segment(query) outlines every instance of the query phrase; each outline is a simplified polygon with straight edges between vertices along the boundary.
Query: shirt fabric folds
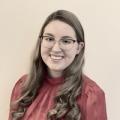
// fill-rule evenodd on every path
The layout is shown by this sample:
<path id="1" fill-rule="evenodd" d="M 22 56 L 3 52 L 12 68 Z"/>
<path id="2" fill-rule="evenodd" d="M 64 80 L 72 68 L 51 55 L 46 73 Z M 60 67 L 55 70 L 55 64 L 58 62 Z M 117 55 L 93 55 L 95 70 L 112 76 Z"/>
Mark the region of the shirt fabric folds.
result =
<path id="1" fill-rule="evenodd" d="M 87 77 L 88 76 L 83 75 L 82 93 L 80 97 L 78 97 L 77 102 L 80 108 L 81 114 L 81 119 L 79 120 L 107 120 L 106 107 L 105 99 L 105 95 L 103 91 L 94 81 Z M 58 89 L 59 88 L 62 83 L 63 85 L 64 80 L 62 77 L 56 78 L 50 78 L 47 76 L 44 81 L 43 85 L 42 86 L 38 92 L 38 94 L 36 98 L 28 108 L 23 119 L 21 120 L 47 120 L 47 112 L 53 107 L 54 103 L 54 98 Z M 12 92 L 11 99 L 10 103 L 11 103 L 16 100 L 21 96 L 21 90 L 24 83 L 27 78 L 27 75 L 24 75 L 18 80 L 14 87 Z M 10 120 L 12 120 L 12 115 L 13 108 L 10 108 L 9 119 Z M 64 120 L 63 118 L 62 120 Z"/>

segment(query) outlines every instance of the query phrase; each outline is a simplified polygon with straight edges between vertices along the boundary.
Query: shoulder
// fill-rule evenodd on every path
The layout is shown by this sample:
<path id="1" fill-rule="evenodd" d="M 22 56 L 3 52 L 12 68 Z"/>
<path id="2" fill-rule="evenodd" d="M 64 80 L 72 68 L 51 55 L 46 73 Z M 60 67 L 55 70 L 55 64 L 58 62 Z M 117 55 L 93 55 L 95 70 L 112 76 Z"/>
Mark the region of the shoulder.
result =
<path id="1" fill-rule="evenodd" d="M 21 76 L 17 81 L 14 86 L 11 94 L 10 105 L 9 118 L 11 120 L 12 120 L 12 113 L 15 109 L 16 111 L 17 105 L 16 107 L 16 102 L 21 96 L 22 89 L 26 80 L 27 80 L 28 75 L 26 74 L 25 74 Z"/>
<path id="2" fill-rule="evenodd" d="M 82 88 L 83 92 L 82 90 L 83 94 L 86 94 L 93 93 L 97 95 L 98 94 L 103 94 L 104 96 L 104 91 L 103 90 L 96 82 L 87 76 L 85 75 L 83 75 L 83 84 Z"/>
<path id="3" fill-rule="evenodd" d="M 79 95 L 77 100 L 79 105 L 83 107 L 85 109 L 87 109 L 86 106 L 90 106 L 88 108 L 94 107 L 97 103 L 99 106 L 99 103 L 104 102 L 105 102 L 105 95 L 103 89 L 93 80 L 87 76 L 85 75 L 82 76 L 83 80 L 82 87 L 82 91 L 80 97 Z"/>
<path id="4" fill-rule="evenodd" d="M 15 87 L 22 85 L 24 83 L 28 76 L 29 75 L 25 74 L 23 75 L 19 78 L 15 84 Z"/>
<path id="5" fill-rule="evenodd" d="M 14 92 L 17 88 L 18 89 L 22 88 L 28 76 L 29 75 L 25 74 L 21 76 L 17 81 L 14 86 L 13 90 Z"/>
<path id="6" fill-rule="evenodd" d="M 25 74 L 23 75 L 18 79 L 13 88 L 11 96 L 11 101 L 17 100 L 20 96 L 22 91 L 22 89 L 24 85 L 26 80 L 27 80 L 28 76 L 29 75 Z"/>
<path id="7" fill-rule="evenodd" d="M 85 75 L 83 75 L 83 78 L 82 91 L 81 95 L 78 97 L 77 102 L 81 110 L 82 116 L 83 119 L 88 120 L 88 119 L 91 120 L 107 120 L 106 105 L 105 99 L 105 95 L 104 92 L 98 84 L 94 81 Z"/>

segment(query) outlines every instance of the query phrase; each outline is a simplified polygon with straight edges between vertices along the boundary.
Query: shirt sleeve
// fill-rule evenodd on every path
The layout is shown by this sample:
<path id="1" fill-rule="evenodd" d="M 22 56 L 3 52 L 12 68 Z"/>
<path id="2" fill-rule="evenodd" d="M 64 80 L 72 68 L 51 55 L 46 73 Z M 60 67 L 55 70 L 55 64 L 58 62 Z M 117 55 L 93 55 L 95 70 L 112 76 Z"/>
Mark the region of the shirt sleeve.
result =
<path id="1" fill-rule="evenodd" d="M 107 120 L 106 107 L 105 99 L 105 95 L 103 91 L 100 87 L 95 84 L 92 86 L 88 85 L 85 92 L 86 100 L 85 108 L 86 106 L 85 111 L 85 120 Z"/>
<path id="2" fill-rule="evenodd" d="M 96 82 L 95 82 L 85 75 L 83 77 L 82 91 L 80 96 L 78 97 L 77 102 L 80 108 L 81 114 L 81 119 L 79 120 L 107 120 L 106 104 L 105 98 L 105 94 L 104 92 Z"/>
<path id="3" fill-rule="evenodd" d="M 13 107 L 14 101 L 16 101 L 21 95 L 21 90 L 23 89 L 21 89 L 25 80 L 27 76 L 28 75 L 24 75 L 19 79 L 18 80 L 15 85 L 13 89 L 11 94 L 10 105 L 9 116 L 8 120 L 12 120 L 12 113 L 16 108 L 17 107 Z"/>

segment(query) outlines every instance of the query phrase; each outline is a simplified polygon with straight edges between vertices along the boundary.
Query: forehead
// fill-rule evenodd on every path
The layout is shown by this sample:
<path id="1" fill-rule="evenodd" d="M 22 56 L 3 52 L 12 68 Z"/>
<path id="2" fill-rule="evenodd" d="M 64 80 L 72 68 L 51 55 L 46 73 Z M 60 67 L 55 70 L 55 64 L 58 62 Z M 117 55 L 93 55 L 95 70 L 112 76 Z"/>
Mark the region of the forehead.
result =
<path id="1" fill-rule="evenodd" d="M 70 37 L 76 38 L 76 35 L 74 30 L 71 26 L 64 22 L 57 20 L 51 22 L 45 27 L 44 34 L 49 33 L 50 33 L 56 36 L 67 36 L 65 35 L 70 36 L 72 36 Z"/>

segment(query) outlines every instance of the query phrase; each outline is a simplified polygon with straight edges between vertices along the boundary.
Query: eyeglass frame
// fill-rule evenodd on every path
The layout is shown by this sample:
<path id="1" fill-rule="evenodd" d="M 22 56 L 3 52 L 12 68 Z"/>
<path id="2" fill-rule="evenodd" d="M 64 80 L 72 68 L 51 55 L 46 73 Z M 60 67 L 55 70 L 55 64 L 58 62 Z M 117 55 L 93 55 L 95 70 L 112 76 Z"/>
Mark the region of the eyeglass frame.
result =
<path id="1" fill-rule="evenodd" d="M 41 35 L 43 36 L 39 36 L 41 37 L 39 38 L 43 40 L 44 37 L 52 37 L 52 36 L 46 35 Z M 69 40 L 73 41 L 73 45 L 75 42 L 79 43 L 81 42 L 73 39 L 68 38 L 70 39 Z M 65 48 L 63 48 L 60 46 L 60 41 L 64 39 L 61 39 L 58 41 L 59 45 L 59 46 L 62 50 L 63 49 Z M 55 45 L 57 41 L 56 40 L 53 46 L 51 47 L 50 48 L 51 48 Z M 69 49 L 65 49 L 65 50 L 67 50 L 71 49 L 70 47 Z M 54 39 L 55 40 L 55 38 L 53 37 Z M 50 47 L 46 47 L 48 48 Z"/>

